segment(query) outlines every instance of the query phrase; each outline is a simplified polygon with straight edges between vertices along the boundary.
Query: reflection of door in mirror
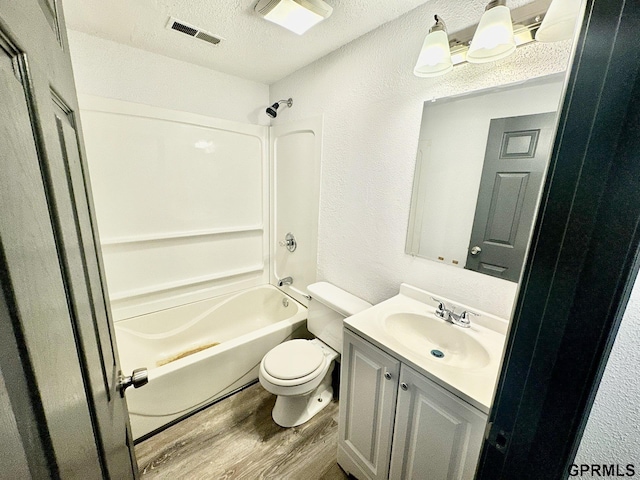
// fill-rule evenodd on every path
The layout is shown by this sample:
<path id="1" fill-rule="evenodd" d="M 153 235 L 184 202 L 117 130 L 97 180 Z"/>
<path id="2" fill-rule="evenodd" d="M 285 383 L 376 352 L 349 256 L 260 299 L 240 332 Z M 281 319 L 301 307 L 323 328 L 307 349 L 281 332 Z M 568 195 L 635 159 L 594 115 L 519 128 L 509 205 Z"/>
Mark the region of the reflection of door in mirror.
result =
<path id="1" fill-rule="evenodd" d="M 556 113 L 551 112 L 539 114 L 495 119 L 491 120 L 471 236 L 465 268 L 508 280 L 518 282 L 537 205 L 537 201 L 550 152 L 554 131 Z"/>
<path id="2" fill-rule="evenodd" d="M 459 96 L 424 102 L 422 119 L 417 148 L 416 163 L 406 246 L 406 253 L 458 268 L 465 268 L 469 248 L 476 246 L 483 250 L 484 246 L 478 243 L 470 243 L 483 171 L 491 120 L 515 117 L 520 118 L 557 111 L 563 88 L 564 74 L 550 76 L 531 79 L 523 83 L 496 87 Z M 506 150 L 513 165 L 530 161 L 522 157 L 529 153 L 528 135 L 510 135 Z M 503 177 L 499 185 L 500 201 L 505 191 L 513 187 L 517 177 Z M 482 281 L 474 272 L 489 273 L 489 268 L 473 270 L 467 268 L 469 281 Z M 540 188 L 531 188 L 532 178 L 527 179 L 527 191 L 536 192 L 533 208 L 535 210 Z M 494 216 L 509 211 L 508 204 L 502 202 L 495 207 Z M 520 173 L 516 170 L 499 170 L 497 166 L 490 179 L 494 180 L 497 172 Z M 508 128 L 526 131 L 538 127 L 517 126 Z M 530 234 L 530 227 L 519 227 L 518 232 Z M 494 226 L 507 228 L 508 220 L 501 221 Z M 516 282 L 520 268 L 508 268 L 517 271 L 512 278 Z M 486 264 L 490 263 L 482 252 L 481 259 Z M 542 147 L 539 137 L 537 146 L 539 154 Z M 492 275 L 496 278 L 507 279 L 505 275 Z M 525 201 L 520 208 L 530 205 Z M 526 250 L 527 238 L 522 249 Z M 525 209 L 519 215 L 525 217 Z M 501 265 L 494 260 L 492 265 Z M 493 189 L 492 181 L 489 190 Z"/>

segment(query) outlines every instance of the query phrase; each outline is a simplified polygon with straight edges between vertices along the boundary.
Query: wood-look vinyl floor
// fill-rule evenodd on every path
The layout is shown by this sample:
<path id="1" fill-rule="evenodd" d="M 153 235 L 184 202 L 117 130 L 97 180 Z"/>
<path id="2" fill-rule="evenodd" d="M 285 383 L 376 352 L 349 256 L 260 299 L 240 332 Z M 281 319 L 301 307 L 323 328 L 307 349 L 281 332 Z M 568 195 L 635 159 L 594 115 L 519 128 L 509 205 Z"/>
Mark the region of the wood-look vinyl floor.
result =
<path id="1" fill-rule="evenodd" d="M 284 429 L 275 424 L 270 415 L 276 399 L 257 383 L 141 442 L 135 448 L 142 480 L 161 479 L 268 479 L 343 480 L 348 478 L 336 463 L 338 403 L 334 401 L 308 422 L 298 427 Z"/>

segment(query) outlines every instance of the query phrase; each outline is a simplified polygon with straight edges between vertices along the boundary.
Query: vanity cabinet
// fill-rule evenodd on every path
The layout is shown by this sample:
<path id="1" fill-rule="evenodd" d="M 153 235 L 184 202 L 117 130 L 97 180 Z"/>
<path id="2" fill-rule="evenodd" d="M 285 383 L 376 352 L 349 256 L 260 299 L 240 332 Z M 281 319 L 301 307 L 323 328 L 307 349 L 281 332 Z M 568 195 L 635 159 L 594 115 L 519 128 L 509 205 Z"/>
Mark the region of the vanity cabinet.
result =
<path id="1" fill-rule="evenodd" d="M 341 367 L 338 462 L 345 470 L 360 479 L 382 480 L 388 478 L 391 447 L 400 369 L 400 362 L 396 359 L 345 329 Z"/>
<path id="2" fill-rule="evenodd" d="M 394 479 L 469 480 L 473 479 L 483 437 L 487 416 L 416 371 L 350 331 L 345 329 L 342 365 L 338 462 L 346 471 L 359 479 Z"/>
<path id="3" fill-rule="evenodd" d="M 400 378 L 400 388 L 397 400 L 391 458 L 390 479 L 431 479 L 436 480 L 473 479 L 487 419 L 486 415 L 409 367 L 402 364 Z"/>

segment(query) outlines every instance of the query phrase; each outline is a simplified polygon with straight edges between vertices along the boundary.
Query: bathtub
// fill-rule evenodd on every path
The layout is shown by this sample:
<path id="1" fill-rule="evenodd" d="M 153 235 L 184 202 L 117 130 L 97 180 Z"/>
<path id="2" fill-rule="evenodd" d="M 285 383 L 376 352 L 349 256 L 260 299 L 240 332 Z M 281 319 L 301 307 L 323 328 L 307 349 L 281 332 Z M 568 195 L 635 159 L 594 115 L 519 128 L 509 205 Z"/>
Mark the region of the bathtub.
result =
<path id="1" fill-rule="evenodd" d="M 149 383 L 140 389 L 128 388 L 126 396 L 134 439 L 138 439 L 217 400 L 257 379 L 261 359 L 271 348 L 290 338 L 306 337 L 306 308 L 271 285 L 264 285 L 235 294 L 218 297 L 120 321 L 115 324 L 116 339 L 123 372 L 129 372 L 138 367 L 148 367 Z"/>

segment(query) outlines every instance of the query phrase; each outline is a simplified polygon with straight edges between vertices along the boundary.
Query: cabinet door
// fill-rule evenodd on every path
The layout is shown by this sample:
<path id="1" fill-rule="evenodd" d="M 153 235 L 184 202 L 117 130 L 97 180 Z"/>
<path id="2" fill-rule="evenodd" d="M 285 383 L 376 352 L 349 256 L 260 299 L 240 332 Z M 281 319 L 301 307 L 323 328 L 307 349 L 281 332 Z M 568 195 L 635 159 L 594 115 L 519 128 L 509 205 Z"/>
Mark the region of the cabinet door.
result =
<path id="1" fill-rule="evenodd" d="M 388 478 L 391 443 L 395 412 L 400 362 L 349 331 L 345 329 L 341 373 L 338 463 L 348 472 L 361 479 L 368 478 L 373 480 Z"/>
<path id="2" fill-rule="evenodd" d="M 394 432 L 390 479 L 469 480 L 473 479 L 483 437 L 487 416 L 410 368 L 402 365 L 396 415 L 396 426 Z"/>

